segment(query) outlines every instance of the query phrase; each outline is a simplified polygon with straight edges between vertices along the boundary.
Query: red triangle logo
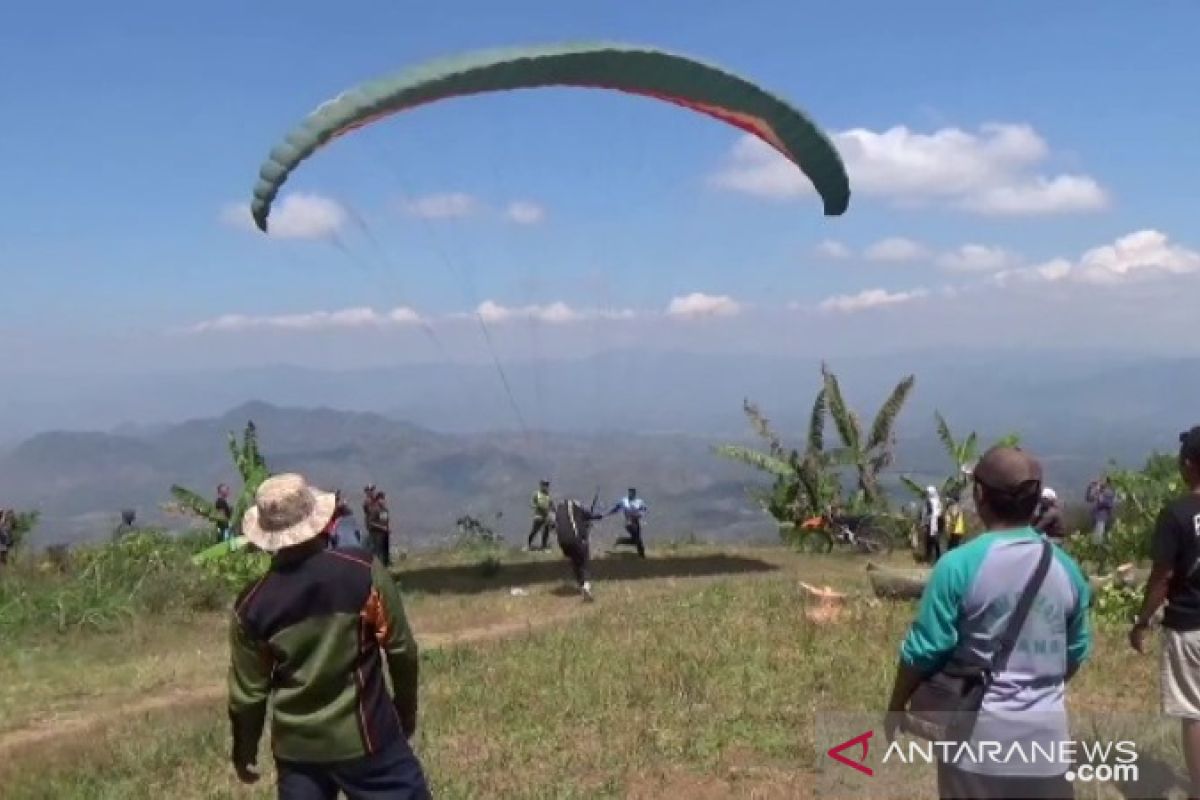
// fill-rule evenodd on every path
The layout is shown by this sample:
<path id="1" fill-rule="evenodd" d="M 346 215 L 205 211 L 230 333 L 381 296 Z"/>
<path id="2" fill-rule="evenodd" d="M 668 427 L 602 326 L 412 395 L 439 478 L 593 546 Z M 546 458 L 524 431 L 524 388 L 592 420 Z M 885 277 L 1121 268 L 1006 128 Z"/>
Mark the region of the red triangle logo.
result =
<path id="1" fill-rule="evenodd" d="M 868 731 L 834 746 L 827 751 L 827 755 L 839 762 L 872 777 L 874 770 L 865 764 L 869 751 L 869 741 L 873 735 L 874 731 Z M 857 745 L 861 745 L 861 756 L 856 760 L 851 760 L 842 752 Z"/>

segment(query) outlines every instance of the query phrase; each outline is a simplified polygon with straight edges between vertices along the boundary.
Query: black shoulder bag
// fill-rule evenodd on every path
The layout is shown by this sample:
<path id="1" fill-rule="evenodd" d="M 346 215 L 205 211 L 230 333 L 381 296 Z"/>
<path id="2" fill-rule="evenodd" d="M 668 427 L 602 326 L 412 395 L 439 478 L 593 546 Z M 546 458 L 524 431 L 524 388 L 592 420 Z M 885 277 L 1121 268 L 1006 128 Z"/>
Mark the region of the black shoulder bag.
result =
<path id="1" fill-rule="evenodd" d="M 1004 670 L 1034 601 L 1047 575 L 1053 556 L 1053 545 L 1042 539 L 1042 554 L 1034 573 L 1027 584 L 1000 637 L 989 668 L 958 663 L 954 658 L 940 670 L 923 680 L 911 697 L 903 723 L 904 730 L 915 736 L 932 741 L 963 741 L 970 736 L 983 703 L 984 696 L 995 674 Z"/>

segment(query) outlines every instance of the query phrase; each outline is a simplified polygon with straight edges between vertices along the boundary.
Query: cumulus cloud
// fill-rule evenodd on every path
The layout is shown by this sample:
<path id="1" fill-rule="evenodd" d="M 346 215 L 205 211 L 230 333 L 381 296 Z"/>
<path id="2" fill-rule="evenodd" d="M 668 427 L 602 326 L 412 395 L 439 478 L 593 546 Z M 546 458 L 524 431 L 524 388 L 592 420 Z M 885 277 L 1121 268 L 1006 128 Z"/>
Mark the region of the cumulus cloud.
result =
<path id="1" fill-rule="evenodd" d="M 404 201 L 402 205 L 404 212 L 412 216 L 424 219 L 449 219 L 470 216 L 478 211 L 480 205 L 477 199 L 469 194 L 458 192 L 448 192 L 429 195 Z"/>
<path id="2" fill-rule="evenodd" d="M 891 237 L 882 240 L 868 247 L 864 252 L 864 256 L 870 261 L 899 263 L 915 261 L 927 258 L 930 254 L 927 248 L 915 241 L 901 237 Z"/>
<path id="3" fill-rule="evenodd" d="M 1015 266 L 1020 260 L 1016 255 L 1001 247 L 977 244 L 965 244 L 954 250 L 943 253 L 937 257 L 936 263 L 944 269 L 961 272 L 992 273 L 1000 272 Z"/>
<path id="4" fill-rule="evenodd" d="M 286 196 L 274 205 L 269 218 L 269 234 L 275 239 L 324 239 L 336 234 L 345 224 L 348 218 L 346 210 L 334 200 L 315 194 L 295 193 Z M 231 227 L 257 232 L 248 203 L 228 204 L 222 211 L 220 217 L 222 222 Z"/>
<path id="5" fill-rule="evenodd" d="M 680 319 L 694 319 L 710 317 L 728 317 L 738 315 L 742 310 L 742 306 L 731 297 L 724 295 L 710 295 L 697 292 L 683 296 L 675 297 L 669 302 L 666 313 L 669 317 Z"/>
<path id="6" fill-rule="evenodd" d="M 824 240 L 815 247 L 816 254 L 822 257 L 835 260 L 844 260 L 849 258 L 853 255 L 851 249 L 843 243 L 835 240 Z"/>
<path id="7" fill-rule="evenodd" d="M 509 221 L 521 225 L 535 225 L 544 221 L 546 214 L 544 207 L 538 204 L 527 201 L 514 201 L 508 205 L 505 215 Z"/>
<path id="8" fill-rule="evenodd" d="M 1050 282 L 1067 281 L 1106 286 L 1145 280 L 1172 275 L 1184 275 L 1200 272 L 1200 252 L 1171 242 L 1166 234 L 1152 229 L 1144 229 L 1119 238 L 1112 243 L 1088 250 L 1075 260 L 1057 258 L 1034 266 L 1002 271 L 995 276 L 995 282 L 1002 285 L 1018 282 Z"/>
<path id="9" fill-rule="evenodd" d="M 261 316 L 236 314 L 229 314 L 195 324 L 186 330 L 191 333 L 238 332 L 257 330 L 278 330 L 299 332 L 394 327 L 421 324 L 422 318 L 412 308 L 400 307 L 382 313 L 367 307 L 355 307 L 333 311 L 318 311 L 294 314 Z"/>
<path id="10" fill-rule="evenodd" d="M 819 308 L 823 311 L 839 313 L 854 313 L 874 308 L 898 305 L 926 297 L 930 292 L 925 289 L 916 289 L 908 291 L 890 292 L 884 289 L 877 288 L 862 291 L 856 294 L 834 296 L 826 299 L 819 304 Z"/>
<path id="11" fill-rule="evenodd" d="M 1047 142 L 1028 124 L 988 123 L 973 131 L 950 127 L 923 134 L 901 125 L 879 132 L 863 128 L 848 129 L 833 136 L 857 195 L 879 197 L 901 205 L 936 203 L 984 215 L 1039 215 L 1096 211 L 1109 206 L 1108 193 L 1092 176 L 1067 174 L 1046 175 L 1038 170 L 1051 155 Z M 725 165 L 712 179 L 717 186 L 770 199 L 784 199 L 814 194 L 809 181 L 795 166 L 760 140 L 748 135 L 736 142 Z"/>

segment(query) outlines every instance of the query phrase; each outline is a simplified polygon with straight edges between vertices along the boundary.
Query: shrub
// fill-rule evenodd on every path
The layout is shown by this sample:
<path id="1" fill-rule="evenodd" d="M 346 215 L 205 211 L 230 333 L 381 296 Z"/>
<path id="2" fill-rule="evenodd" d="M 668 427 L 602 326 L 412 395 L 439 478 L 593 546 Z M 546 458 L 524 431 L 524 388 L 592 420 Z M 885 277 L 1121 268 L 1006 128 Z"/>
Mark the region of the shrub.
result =
<path id="1" fill-rule="evenodd" d="M 1098 622 L 1116 625 L 1126 625 L 1132 623 L 1141 605 L 1143 592 L 1140 588 L 1129 586 L 1107 585 L 1096 592 L 1093 601 L 1093 613 Z"/>
<path id="2" fill-rule="evenodd" d="M 231 592 L 226 584 L 191 564 L 192 543 L 176 541 L 162 532 L 140 531 L 101 546 L 76 548 L 65 572 L 47 563 L 26 562 L 0 580 L 0 637 L 80 630 L 113 630 L 145 615 L 187 614 L 218 609 L 227 603 Z"/>

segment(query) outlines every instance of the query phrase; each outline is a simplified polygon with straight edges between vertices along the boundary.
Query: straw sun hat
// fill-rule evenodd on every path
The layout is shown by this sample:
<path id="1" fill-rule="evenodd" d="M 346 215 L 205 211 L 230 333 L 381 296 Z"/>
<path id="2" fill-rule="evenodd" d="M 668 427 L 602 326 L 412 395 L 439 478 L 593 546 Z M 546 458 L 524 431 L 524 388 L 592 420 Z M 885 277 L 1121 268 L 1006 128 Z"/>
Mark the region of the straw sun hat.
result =
<path id="1" fill-rule="evenodd" d="M 307 542 L 320 535 L 333 516 L 336 506 L 335 494 L 312 488 L 300 474 L 288 473 L 274 476 L 264 481 L 257 489 L 254 506 L 246 511 L 242 526 L 243 535 L 253 544 L 267 552 L 275 552 Z"/>

